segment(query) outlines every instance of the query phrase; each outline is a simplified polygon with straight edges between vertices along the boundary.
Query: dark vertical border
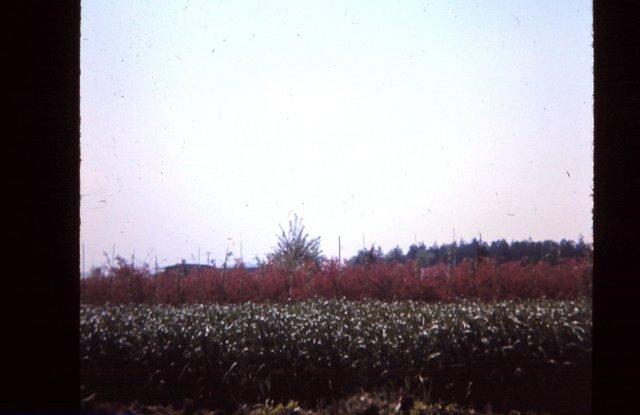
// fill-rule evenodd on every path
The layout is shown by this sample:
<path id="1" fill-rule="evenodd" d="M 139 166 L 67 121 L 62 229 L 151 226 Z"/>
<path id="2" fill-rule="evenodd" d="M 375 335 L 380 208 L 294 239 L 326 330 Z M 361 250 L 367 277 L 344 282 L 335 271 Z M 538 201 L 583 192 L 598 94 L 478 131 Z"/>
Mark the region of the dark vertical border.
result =
<path id="1" fill-rule="evenodd" d="M 597 414 L 634 414 L 640 411 L 638 400 L 638 357 L 640 349 L 637 339 L 637 322 L 640 317 L 638 282 L 640 278 L 638 249 L 639 237 L 637 226 L 640 221 L 640 205 L 638 201 L 640 190 L 640 177 L 637 172 L 640 162 L 639 140 L 640 132 L 640 46 L 639 40 L 640 17 L 638 1 L 598 1 L 594 1 L 594 119 L 595 123 L 594 160 L 594 337 L 593 408 Z"/>
<path id="2" fill-rule="evenodd" d="M 3 384 L 0 388 L 0 413 L 73 413 L 79 411 L 79 268 L 78 264 L 79 226 L 79 82 L 80 2 L 73 1 L 20 1 L 3 3 L 3 30 L 2 64 L 10 73 L 4 77 L 3 98 L 15 113 L 2 112 L 6 134 L 3 138 L 4 169 L 3 205 L 12 207 L 2 231 L 6 246 L 2 250 L 2 292 L 9 298 L 2 301 L 3 326 L 1 331 Z"/>

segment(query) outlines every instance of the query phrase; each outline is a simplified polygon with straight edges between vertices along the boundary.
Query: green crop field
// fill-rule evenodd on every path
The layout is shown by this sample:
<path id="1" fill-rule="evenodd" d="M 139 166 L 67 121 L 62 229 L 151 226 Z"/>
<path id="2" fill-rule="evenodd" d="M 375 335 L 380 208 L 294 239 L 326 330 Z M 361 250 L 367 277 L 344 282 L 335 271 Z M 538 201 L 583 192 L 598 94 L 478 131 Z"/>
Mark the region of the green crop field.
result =
<path id="1" fill-rule="evenodd" d="M 308 405 L 346 397 L 361 391 L 404 391 L 425 402 L 443 401 L 478 407 L 511 408 L 559 413 L 588 413 L 590 405 L 592 309 L 589 301 L 559 301 L 541 300 L 490 303 L 470 302 L 429 304 L 416 302 L 352 302 L 340 300 L 318 300 L 287 304 L 194 305 L 175 307 L 165 305 L 81 306 L 81 360 L 83 395 L 95 393 L 102 400 L 154 403 L 180 402 L 189 398 L 198 404 L 231 408 L 242 403 L 263 402 L 267 399 L 286 402 L 291 398 Z"/>

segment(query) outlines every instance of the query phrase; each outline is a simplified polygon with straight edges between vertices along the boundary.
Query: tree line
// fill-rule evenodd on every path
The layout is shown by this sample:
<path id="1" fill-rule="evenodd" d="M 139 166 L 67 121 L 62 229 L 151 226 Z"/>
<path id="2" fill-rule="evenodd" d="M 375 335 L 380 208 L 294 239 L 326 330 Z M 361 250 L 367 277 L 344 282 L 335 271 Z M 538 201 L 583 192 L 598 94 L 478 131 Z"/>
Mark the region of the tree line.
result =
<path id="1" fill-rule="evenodd" d="M 385 253 L 380 246 L 373 245 L 369 248 L 363 248 L 352 257 L 346 260 L 346 265 L 363 265 L 377 263 L 404 263 L 412 261 L 422 268 L 444 263 L 453 266 L 468 260 L 477 262 L 487 257 L 500 264 L 515 261 L 534 264 L 543 261 L 555 266 L 560 260 L 585 258 L 591 255 L 592 247 L 580 236 L 577 241 L 563 239 L 559 242 L 551 240 L 535 241 L 531 239 L 509 242 L 504 239 L 488 242 L 475 238 L 468 242 L 462 239 L 451 243 L 439 244 L 435 243 L 428 248 L 423 242 L 412 244 L 406 253 L 398 246 Z M 312 262 L 318 265 L 327 259 L 322 254 L 319 237 L 312 238 L 305 231 L 305 227 L 298 216 L 294 214 L 294 219 L 289 221 L 288 231 L 280 227 L 281 233 L 278 237 L 278 244 L 274 252 L 267 255 L 267 261 L 257 261 L 259 266 L 269 262 L 276 264 L 286 269 L 293 270 L 305 263 Z"/>
<path id="2" fill-rule="evenodd" d="M 466 260 L 478 261 L 488 257 L 499 263 L 514 261 L 521 261 L 529 263 L 536 263 L 540 261 L 545 261 L 551 264 L 557 264 L 559 260 L 583 258 L 591 254 L 592 246 L 585 242 L 581 236 L 577 241 L 563 239 L 559 242 L 551 240 L 540 241 L 526 240 L 509 242 L 504 239 L 497 240 L 490 243 L 475 238 L 468 242 L 463 240 L 446 244 L 434 244 L 428 247 L 424 243 L 412 244 L 406 253 L 398 246 L 385 253 L 380 246 L 372 246 L 368 249 L 362 249 L 346 262 L 350 265 L 362 265 L 380 262 L 391 263 L 404 263 L 408 261 L 414 261 L 420 266 L 425 267 L 443 263 L 454 265 Z"/>

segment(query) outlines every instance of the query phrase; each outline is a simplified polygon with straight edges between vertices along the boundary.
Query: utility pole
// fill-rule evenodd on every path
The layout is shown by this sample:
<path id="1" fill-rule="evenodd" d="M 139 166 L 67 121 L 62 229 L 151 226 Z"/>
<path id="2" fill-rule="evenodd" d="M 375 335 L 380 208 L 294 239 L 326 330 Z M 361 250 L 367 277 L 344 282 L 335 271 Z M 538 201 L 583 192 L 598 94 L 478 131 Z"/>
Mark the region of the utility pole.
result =
<path id="1" fill-rule="evenodd" d="M 210 265 L 210 252 L 206 252 L 207 256 L 207 265 Z"/>
<path id="2" fill-rule="evenodd" d="M 157 276 L 158 270 L 158 268 L 157 255 L 155 257 L 155 273 Z"/>
<path id="3" fill-rule="evenodd" d="M 132 267 L 134 267 L 135 259 L 135 250 L 134 248 L 132 255 Z"/>
<path id="4" fill-rule="evenodd" d="M 366 250 L 365 237 L 363 232 L 362 237 L 363 245 L 363 249 Z"/>

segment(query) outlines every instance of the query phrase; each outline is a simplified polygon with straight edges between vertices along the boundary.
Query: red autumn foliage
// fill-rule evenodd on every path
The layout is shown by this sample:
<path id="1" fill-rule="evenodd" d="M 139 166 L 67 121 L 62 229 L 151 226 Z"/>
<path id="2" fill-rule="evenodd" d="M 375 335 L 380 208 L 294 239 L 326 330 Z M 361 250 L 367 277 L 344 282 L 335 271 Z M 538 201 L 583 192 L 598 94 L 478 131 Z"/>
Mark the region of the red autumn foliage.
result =
<path id="1" fill-rule="evenodd" d="M 81 281 L 81 302 L 85 304 L 125 303 L 164 303 L 168 304 L 201 303 L 279 302 L 298 301 L 313 298 L 345 298 L 351 300 L 377 299 L 385 301 L 412 300 L 429 302 L 474 299 L 485 301 L 544 298 L 555 299 L 574 299 L 591 295 L 592 279 L 590 259 L 565 259 L 554 266 L 547 262 L 528 263 L 524 260 L 500 264 L 487 258 L 476 262 L 466 260 L 454 267 L 441 263 L 421 270 L 413 261 L 404 264 L 379 262 L 372 264 L 340 267 L 336 260 L 326 261 L 320 267 L 312 263 L 302 266 L 291 272 L 283 270 L 271 263 L 254 270 L 248 270 L 241 265 L 226 269 L 204 269 L 187 273 L 167 272 L 153 275 L 147 267 L 135 268 L 121 259 L 106 270 L 98 269 Z"/>

